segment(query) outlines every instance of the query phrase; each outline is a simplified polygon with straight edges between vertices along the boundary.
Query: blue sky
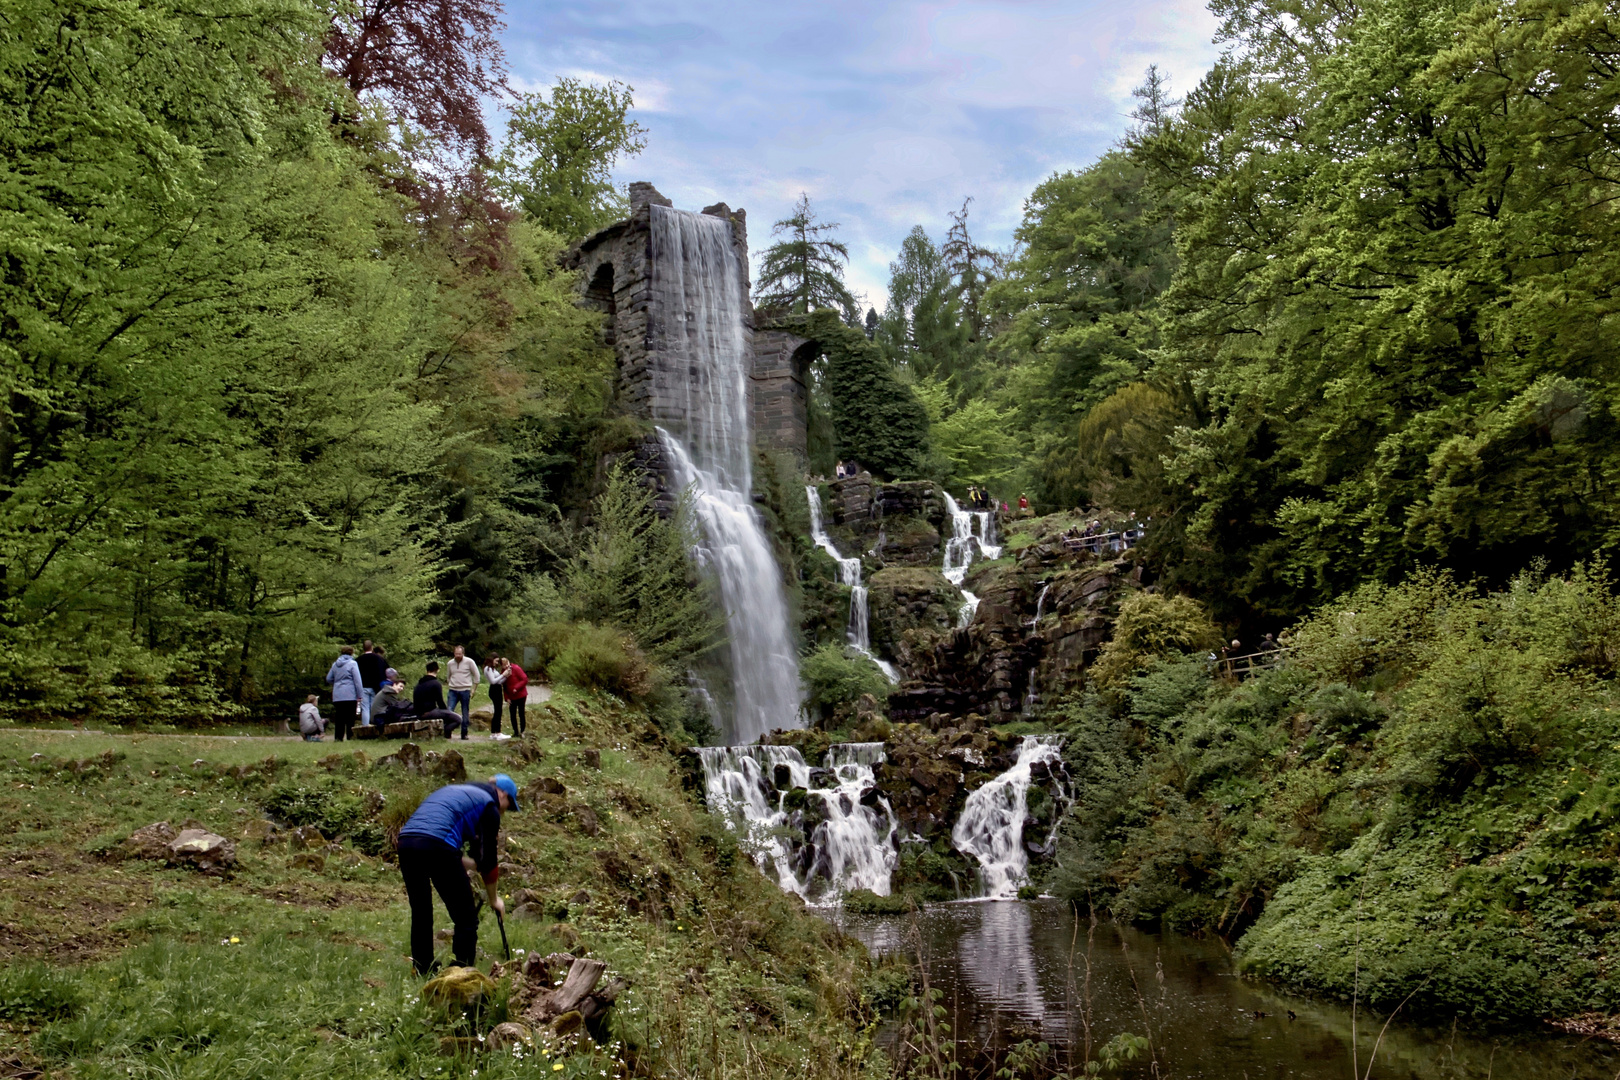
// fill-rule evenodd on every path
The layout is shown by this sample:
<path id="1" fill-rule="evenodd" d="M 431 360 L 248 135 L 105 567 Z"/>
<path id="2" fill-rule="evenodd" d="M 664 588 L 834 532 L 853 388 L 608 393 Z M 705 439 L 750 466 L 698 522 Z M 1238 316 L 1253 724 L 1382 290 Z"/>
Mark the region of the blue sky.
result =
<path id="1" fill-rule="evenodd" d="M 747 3 L 689 0 L 507 0 L 505 43 L 514 89 L 543 90 L 558 76 L 621 80 L 635 87 L 636 117 L 648 131 L 648 148 L 617 171 L 621 181 L 648 179 L 680 207 L 694 209 L 719 201 L 748 209 L 751 247 L 769 243 L 771 222 L 785 215 L 802 190 L 824 218 L 838 222 L 851 253 L 850 284 L 882 309 L 889 262 L 908 229 L 920 223 L 938 240 L 948 226 L 947 214 L 971 195 L 974 236 L 992 247 L 1010 246 L 1026 194 L 1051 172 L 1084 166 L 1110 147 L 1129 121 L 1130 93 L 1149 63 L 1159 63 L 1179 97 L 1215 59 L 1214 21 L 1199 0 L 1141 0 L 1130 4 L 1007 0 L 954 3 L 891 2 Z"/>

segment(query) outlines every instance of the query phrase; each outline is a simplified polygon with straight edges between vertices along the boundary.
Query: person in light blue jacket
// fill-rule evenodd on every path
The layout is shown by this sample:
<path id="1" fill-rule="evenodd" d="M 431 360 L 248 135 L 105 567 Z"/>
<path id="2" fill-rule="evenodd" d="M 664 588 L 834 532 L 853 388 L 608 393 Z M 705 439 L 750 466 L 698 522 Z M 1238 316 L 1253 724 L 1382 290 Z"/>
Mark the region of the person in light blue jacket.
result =
<path id="1" fill-rule="evenodd" d="M 343 741 L 351 735 L 364 691 L 362 675 L 353 654 L 354 646 L 344 645 L 325 677 L 325 681 L 332 686 L 333 720 L 336 741 Z"/>

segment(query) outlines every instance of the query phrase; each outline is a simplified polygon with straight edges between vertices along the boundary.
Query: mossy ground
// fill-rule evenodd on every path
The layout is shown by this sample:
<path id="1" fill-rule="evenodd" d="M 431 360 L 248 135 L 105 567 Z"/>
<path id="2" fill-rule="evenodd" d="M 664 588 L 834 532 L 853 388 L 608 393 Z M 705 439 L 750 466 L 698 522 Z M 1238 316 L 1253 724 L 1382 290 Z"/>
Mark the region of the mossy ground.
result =
<path id="1" fill-rule="evenodd" d="M 882 1068 L 860 1030 L 873 1019 L 866 952 L 758 875 L 729 834 L 681 787 L 669 748 L 643 716 L 610 702 L 565 696 L 531 712 L 531 738 L 524 744 L 482 741 L 424 744 L 461 751 L 473 778 L 506 770 L 522 785 L 546 775 L 567 789 L 507 818 L 504 893 L 532 889 L 544 918 L 506 918 L 512 950 L 588 950 L 633 984 L 611 1014 L 611 1041 L 551 1047 L 549 1056 L 440 1055 L 440 1038 L 467 1030 L 467 1020 L 424 1006 L 406 957 L 408 914 L 396 868 L 364 851 L 376 826 L 399 818 L 432 783 L 372 764 L 400 743 L 311 744 L 291 739 L 82 734 L 22 730 L 0 731 L 0 1025 L 0 1055 L 79 1076 L 504 1076 L 593 1077 L 631 1074 L 851 1076 Z M 292 867 L 287 849 L 239 839 L 275 793 L 293 786 L 327 800 L 361 842 L 337 836 L 320 872 Z M 238 840 L 239 866 L 221 878 L 122 857 L 119 843 L 134 829 L 161 819 L 178 825 L 189 817 Z M 486 912 L 479 941 L 482 966 L 498 958 L 501 937 Z M 501 1014 L 498 998 L 479 1024 L 485 1031 Z M 599 770 L 581 762 L 586 747 L 600 750 Z M 583 806 L 596 817 L 594 837 L 581 825 Z"/>

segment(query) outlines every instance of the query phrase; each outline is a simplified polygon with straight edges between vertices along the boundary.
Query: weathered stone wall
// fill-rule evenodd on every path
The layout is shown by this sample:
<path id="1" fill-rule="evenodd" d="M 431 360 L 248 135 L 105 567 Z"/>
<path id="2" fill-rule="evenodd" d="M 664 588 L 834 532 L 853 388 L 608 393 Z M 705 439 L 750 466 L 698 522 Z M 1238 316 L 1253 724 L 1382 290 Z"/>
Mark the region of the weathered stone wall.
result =
<path id="1" fill-rule="evenodd" d="M 566 255 L 565 265 L 580 272 L 582 303 L 609 315 L 603 339 L 614 348 L 617 361 L 615 405 L 620 414 L 663 424 L 683 422 L 689 371 L 671 358 L 663 342 L 681 314 L 660 311 L 652 290 L 651 206 L 674 206 L 649 183 L 630 184 L 631 216 L 590 235 Z M 756 446 L 794 451 L 803 459 L 807 446 L 806 341 L 779 331 L 754 334 L 752 306 L 745 305 L 746 330 L 753 356 L 753 427 Z M 720 203 L 703 209 L 702 213 L 729 221 L 739 262 L 743 269 L 745 293 L 749 286 L 746 212 Z"/>

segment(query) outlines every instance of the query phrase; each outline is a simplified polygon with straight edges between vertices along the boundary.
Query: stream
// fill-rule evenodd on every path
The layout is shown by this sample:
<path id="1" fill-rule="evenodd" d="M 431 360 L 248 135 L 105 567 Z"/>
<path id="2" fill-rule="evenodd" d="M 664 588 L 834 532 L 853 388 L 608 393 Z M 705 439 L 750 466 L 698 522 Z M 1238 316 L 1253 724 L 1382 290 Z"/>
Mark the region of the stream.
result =
<path id="1" fill-rule="evenodd" d="M 1116 1075 L 1184 1080 L 1344 1080 L 1352 1075 L 1350 1006 L 1288 995 L 1236 977 L 1221 942 L 1098 924 L 1088 945 L 1088 922 L 1060 901 L 963 902 L 931 905 L 914 917 L 827 914 L 877 954 L 916 957 L 920 945 L 930 985 L 944 991 L 939 1000 L 956 1030 L 973 1048 L 962 1052 L 963 1080 L 993 1073 L 981 1063 L 1023 1040 L 1045 1041 L 1058 1055 L 1049 1065 L 1077 1073 L 1083 1072 L 1088 997 L 1092 1045 L 1099 1046 L 1122 1031 L 1151 1035 L 1156 1063 L 1146 1055 Z M 1385 1016 L 1361 1010 L 1356 1018 L 1359 1074 L 1380 1080 L 1487 1080 L 1611 1080 L 1620 1070 L 1620 1047 L 1553 1034 L 1488 1035 L 1393 1021 L 1371 1059 Z M 882 1037 L 891 1049 L 898 1032 L 891 1027 Z"/>

